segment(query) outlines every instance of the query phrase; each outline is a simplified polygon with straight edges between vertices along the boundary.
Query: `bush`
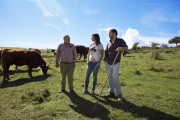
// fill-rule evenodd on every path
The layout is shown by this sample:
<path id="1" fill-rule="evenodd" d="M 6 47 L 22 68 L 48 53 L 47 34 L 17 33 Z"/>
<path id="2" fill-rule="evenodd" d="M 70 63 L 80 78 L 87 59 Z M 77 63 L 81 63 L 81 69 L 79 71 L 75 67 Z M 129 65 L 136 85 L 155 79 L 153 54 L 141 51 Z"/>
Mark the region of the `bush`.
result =
<path id="1" fill-rule="evenodd" d="M 163 45 L 160 47 L 164 48 L 168 48 L 169 47 L 165 44 L 161 44 Z"/>
<path id="2" fill-rule="evenodd" d="M 153 43 L 153 41 L 151 45 L 152 49 L 156 49 L 159 44 L 157 43 Z"/>
<path id="3" fill-rule="evenodd" d="M 136 46 L 140 43 L 137 42 L 135 44 L 134 42 L 132 49 L 135 50 L 139 47 Z"/>
<path id="4" fill-rule="evenodd" d="M 150 47 L 148 46 L 141 46 L 141 49 L 150 49 Z"/>
<path id="5" fill-rule="evenodd" d="M 160 54 L 159 51 L 152 51 L 152 56 L 150 56 L 154 59 L 159 59 L 160 58 Z"/>

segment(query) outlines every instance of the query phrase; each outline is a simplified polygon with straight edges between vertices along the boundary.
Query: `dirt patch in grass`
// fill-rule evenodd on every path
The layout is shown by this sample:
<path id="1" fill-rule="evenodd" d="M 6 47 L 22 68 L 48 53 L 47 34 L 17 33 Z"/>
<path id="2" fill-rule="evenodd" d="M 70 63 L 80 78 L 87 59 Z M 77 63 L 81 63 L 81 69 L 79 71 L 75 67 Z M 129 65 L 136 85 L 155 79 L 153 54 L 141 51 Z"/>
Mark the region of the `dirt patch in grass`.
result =
<path id="1" fill-rule="evenodd" d="M 24 102 L 30 101 L 35 103 L 33 104 L 42 103 L 44 100 L 45 99 L 50 96 L 50 93 L 48 89 L 42 89 L 40 90 L 32 91 L 27 93 L 26 95 L 22 95 L 21 97 L 21 101 Z"/>

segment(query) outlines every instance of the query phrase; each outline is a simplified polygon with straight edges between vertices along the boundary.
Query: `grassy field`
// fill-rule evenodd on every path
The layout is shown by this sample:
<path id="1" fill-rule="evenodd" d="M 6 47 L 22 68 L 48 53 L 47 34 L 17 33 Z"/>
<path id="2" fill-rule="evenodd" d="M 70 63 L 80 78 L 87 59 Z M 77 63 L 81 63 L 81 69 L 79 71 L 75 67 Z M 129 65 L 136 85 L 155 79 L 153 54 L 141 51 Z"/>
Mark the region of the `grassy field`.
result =
<path id="1" fill-rule="evenodd" d="M 145 50 L 137 52 L 129 51 L 126 57 L 122 57 L 119 74 L 120 81 L 122 86 L 122 92 L 124 100 L 123 102 L 118 102 L 116 98 L 107 99 L 100 97 L 99 103 L 93 113 L 92 115 L 91 112 L 98 98 L 98 96 L 107 78 L 107 76 L 104 63 L 102 61 L 98 76 L 97 86 L 95 92 L 96 94 L 93 98 L 89 95 L 83 95 L 85 75 L 87 66 L 86 62 L 81 62 L 83 59 L 77 61 L 74 76 L 74 89 L 78 95 L 70 95 L 68 88 L 68 82 L 65 93 L 59 93 L 61 78 L 60 69 L 55 67 L 55 59 L 53 53 L 47 53 L 47 50 L 42 50 L 42 55 L 46 61 L 50 64 L 49 72 L 44 76 L 40 68 L 34 69 L 32 73 L 33 77 L 30 79 L 27 72 L 27 66 L 18 66 L 19 70 L 15 70 L 15 65 L 11 66 L 9 72 L 10 80 L 6 82 L 2 82 L 3 78 L 0 72 L 0 120 L 26 120 L 31 119 L 35 120 L 66 119 L 76 120 L 83 119 L 119 120 L 129 120 L 133 119 L 144 120 L 180 120 L 180 48 L 161 48 L 158 49 L 160 56 L 156 59 L 151 58 L 153 50 Z M 101 95 L 102 96 L 108 93 L 108 83 L 107 83 Z M 92 85 L 92 75 L 90 76 L 89 91 L 91 91 Z"/>

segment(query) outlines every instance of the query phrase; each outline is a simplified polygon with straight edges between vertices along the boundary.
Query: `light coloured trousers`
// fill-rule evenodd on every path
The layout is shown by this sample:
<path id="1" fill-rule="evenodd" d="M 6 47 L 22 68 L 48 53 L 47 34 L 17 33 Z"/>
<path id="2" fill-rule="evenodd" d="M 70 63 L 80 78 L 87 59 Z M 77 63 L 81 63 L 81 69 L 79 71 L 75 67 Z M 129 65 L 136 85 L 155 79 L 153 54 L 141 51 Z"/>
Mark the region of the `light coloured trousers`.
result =
<path id="1" fill-rule="evenodd" d="M 119 75 L 120 63 L 119 61 L 118 63 L 114 64 L 109 76 L 109 92 L 114 93 L 114 88 L 115 86 L 116 94 L 117 95 L 122 95 L 121 92 L 121 85 L 119 80 L 119 76 L 117 75 Z M 111 64 L 110 66 L 106 61 L 105 66 L 107 74 L 108 75 L 111 68 Z"/>
<path id="2" fill-rule="evenodd" d="M 61 85 L 61 89 L 65 89 L 66 87 L 66 75 L 68 78 L 69 89 L 70 91 L 73 90 L 73 78 L 75 66 L 75 63 L 62 63 L 61 61 L 60 65 L 60 69 L 62 77 Z"/>

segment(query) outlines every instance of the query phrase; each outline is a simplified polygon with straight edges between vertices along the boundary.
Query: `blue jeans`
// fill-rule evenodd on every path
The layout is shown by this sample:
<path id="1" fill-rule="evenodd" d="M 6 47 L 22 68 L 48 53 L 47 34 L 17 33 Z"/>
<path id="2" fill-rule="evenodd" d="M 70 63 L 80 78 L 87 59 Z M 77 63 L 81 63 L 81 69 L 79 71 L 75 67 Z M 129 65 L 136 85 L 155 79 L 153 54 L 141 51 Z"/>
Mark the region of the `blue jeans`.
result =
<path id="1" fill-rule="evenodd" d="M 114 87 L 116 90 L 116 95 L 122 95 L 121 90 L 121 85 L 119 80 L 119 76 L 120 62 L 119 62 L 115 64 L 114 64 L 109 76 L 109 92 L 114 93 Z M 110 66 L 106 61 L 105 66 L 107 74 L 108 75 L 111 68 L 111 64 Z"/>
<path id="2" fill-rule="evenodd" d="M 100 66 L 100 64 L 97 68 L 96 65 L 98 63 L 93 62 L 89 62 L 88 65 L 86 72 L 85 83 L 85 90 L 88 90 L 89 78 L 91 74 L 92 70 L 93 72 L 93 84 L 92 91 L 96 90 L 95 89 L 95 88 L 97 81 L 97 76 Z"/>

